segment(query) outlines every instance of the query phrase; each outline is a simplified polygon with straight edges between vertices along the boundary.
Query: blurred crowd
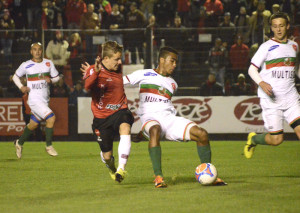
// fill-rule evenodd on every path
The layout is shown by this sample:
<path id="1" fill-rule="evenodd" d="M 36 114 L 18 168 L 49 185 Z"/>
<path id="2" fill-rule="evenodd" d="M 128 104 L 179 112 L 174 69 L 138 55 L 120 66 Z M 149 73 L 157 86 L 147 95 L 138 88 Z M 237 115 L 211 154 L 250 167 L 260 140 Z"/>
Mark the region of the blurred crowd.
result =
<path id="1" fill-rule="evenodd" d="M 205 65 L 210 72 L 204 85 L 199 84 L 201 95 L 208 94 L 206 89 L 201 87 L 210 86 L 209 79 L 213 79 L 222 87 L 222 95 L 239 95 L 241 91 L 236 84 L 242 85 L 238 79 L 242 78 L 249 81 L 247 77 L 247 69 L 251 58 L 261 43 L 268 39 L 271 34 L 268 19 L 274 13 L 281 11 L 289 14 L 291 25 L 295 26 L 300 25 L 300 0 L 294 0 L 148 0 L 4 0 L 0 0 L 0 53 L 7 68 L 16 68 L 12 58 L 12 50 L 13 42 L 18 42 L 15 48 L 15 52 L 25 47 L 21 45 L 26 39 L 30 42 L 40 41 L 39 33 L 43 30 L 48 30 L 52 34 L 45 42 L 45 56 L 53 61 L 59 72 L 65 76 L 64 82 L 67 86 L 66 90 L 69 96 L 80 81 L 81 77 L 78 71 L 81 63 L 85 61 L 92 63 L 101 50 L 100 45 L 103 41 L 103 37 L 97 36 L 101 30 L 108 30 L 105 40 L 114 40 L 124 45 L 124 64 L 131 64 L 144 63 L 145 47 L 145 28 L 153 28 L 153 50 L 154 57 L 153 64 L 156 65 L 156 54 L 158 49 L 165 45 L 169 45 L 177 49 L 182 57 L 178 64 L 178 69 L 182 68 L 182 64 L 199 60 L 198 65 Z M 211 40 L 209 47 L 199 45 L 200 36 L 211 32 L 210 29 L 217 31 Z M 290 33 L 291 37 L 299 43 L 300 30 L 299 26 L 292 29 Z M 33 34 L 29 39 L 16 31 L 8 31 L 14 30 L 33 29 Z M 195 59 L 194 55 L 187 54 L 190 47 L 195 53 L 199 52 L 196 48 L 205 49 L 200 54 L 202 60 Z M 191 35 L 184 29 L 197 28 L 197 36 Z M 245 86 L 251 91 L 244 94 L 253 94 L 256 86 Z M 135 29 L 124 33 L 120 31 L 124 29 Z M 164 34 L 158 29 L 169 29 Z M 197 45 L 191 41 L 197 40 Z"/>

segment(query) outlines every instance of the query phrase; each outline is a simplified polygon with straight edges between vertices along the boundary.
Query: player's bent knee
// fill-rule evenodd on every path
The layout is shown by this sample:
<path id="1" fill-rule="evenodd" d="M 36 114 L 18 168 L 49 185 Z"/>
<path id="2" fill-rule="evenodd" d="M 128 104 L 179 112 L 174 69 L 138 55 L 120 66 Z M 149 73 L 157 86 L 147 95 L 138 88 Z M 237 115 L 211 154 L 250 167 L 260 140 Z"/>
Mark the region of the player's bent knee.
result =
<path id="1" fill-rule="evenodd" d="M 156 125 L 152 126 L 149 130 L 149 135 L 151 136 L 152 135 L 156 135 L 154 136 L 159 135 L 161 134 L 161 127 L 159 125 Z"/>
<path id="2" fill-rule="evenodd" d="M 191 139 L 192 140 L 193 140 L 203 145 L 204 145 L 208 144 L 209 140 L 208 136 L 208 132 L 204 129 L 197 126 L 193 126 L 195 127 L 192 127 L 190 131 Z"/>
<path id="3" fill-rule="evenodd" d="M 283 141 L 284 139 L 283 134 L 279 134 L 281 135 L 271 135 L 271 144 L 272 146 L 276 146 L 280 145 Z"/>

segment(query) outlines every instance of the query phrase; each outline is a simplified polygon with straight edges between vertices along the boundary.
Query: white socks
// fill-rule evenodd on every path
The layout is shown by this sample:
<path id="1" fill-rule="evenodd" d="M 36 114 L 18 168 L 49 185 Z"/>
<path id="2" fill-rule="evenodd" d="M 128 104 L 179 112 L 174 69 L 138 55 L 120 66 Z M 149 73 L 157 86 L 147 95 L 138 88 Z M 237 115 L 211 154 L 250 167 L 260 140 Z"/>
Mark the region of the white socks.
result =
<path id="1" fill-rule="evenodd" d="M 119 165 L 117 169 L 117 170 L 120 169 L 125 170 L 125 166 L 127 162 L 130 153 L 131 147 L 131 135 L 120 135 L 120 140 L 118 149 L 119 161 Z"/>

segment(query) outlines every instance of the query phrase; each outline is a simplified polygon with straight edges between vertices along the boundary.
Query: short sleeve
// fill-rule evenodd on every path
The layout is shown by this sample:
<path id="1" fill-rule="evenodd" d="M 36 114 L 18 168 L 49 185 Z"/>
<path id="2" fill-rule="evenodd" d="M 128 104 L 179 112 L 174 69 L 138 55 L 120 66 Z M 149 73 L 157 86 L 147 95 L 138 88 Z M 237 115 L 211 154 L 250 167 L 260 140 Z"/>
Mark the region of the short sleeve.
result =
<path id="1" fill-rule="evenodd" d="M 18 77 L 22 77 L 22 76 L 26 75 L 25 62 L 23 62 L 16 71 L 15 73 Z"/>
<path id="2" fill-rule="evenodd" d="M 267 43 L 265 43 L 261 45 L 251 60 L 251 64 L 252 64 L 258 68 L 260 68 L 262 66 L 266 59 L 267 58 L 268 50 L 267 46 L 265 44 Z"/>
<path id="3" fill-rule="evenodd" d="M 143 74 L 145 74 L 144 70 L 138 70 L 130 74 L 125 76 L 125 77 L 129 82 L 131 85 L 135 85 L 140 83 L 145 77 L 145 75 Z"/>

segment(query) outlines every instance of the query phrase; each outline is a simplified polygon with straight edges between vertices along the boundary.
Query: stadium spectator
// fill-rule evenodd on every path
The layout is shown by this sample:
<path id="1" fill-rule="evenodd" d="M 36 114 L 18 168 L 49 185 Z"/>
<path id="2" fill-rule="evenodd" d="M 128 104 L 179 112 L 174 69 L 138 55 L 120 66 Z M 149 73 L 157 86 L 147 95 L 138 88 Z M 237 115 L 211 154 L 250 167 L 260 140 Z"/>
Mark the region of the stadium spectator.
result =
<path id="1" fill-rule="evenodd" d="M 53 11 L 53 15 L 51 28 L 56 29 L 60 29 L 67 28 L 65 13 L 65 9 L 66 3 L 64 0 L 51 0 L 53 1 L 49 1 L 49 10 L 51 10 Z"/>
<path id="2" fill-rule="evenodd" d="M 235 26 L 231 21 L 231 16 L 230 12 L 226 12 L 224 15 L 224 20 L 219 24 L 218 35 L 221 39 L 223 43 L 223 46 L 228 49 L 229 48 L 230 48 L 233 43 L 235 31 Z"/>
<path id="3" fill-rule="evenodd" d="M 206 9 L 206 13 L 207 17 L 205 26 L 208 27 L 217 27 L 219 24 L 219 18 L 222 14 L 223 16 L 223 5 L 221 1 L 219 0 L 206 0 L 205 4 L 204 2 L 204 6 Z"/>
<path id="4" fill-rule="evenodd" d="M 223 88 L 221 84 L 217 82 L 216 81 L 216 77 L 214 73 L 209 73 L 206 82 L 202 83 L 202 85 L 200 87 L 200 96 L 220 96 L 224 95 L 223 90 Z"/>
<path id="5" fill-rule="evenodd" d="M 157 59 L 158 53 L 157 55 L 159 48 L 160 44 L 160 40 L 161 36 L 160 35 L 160 31 L 155 30 L 160 27 L 159 26 L 156 21 L 156 17 L 154 15 L 150 15 L 149 20 L 149 24 L 148 22 L 147 29 L 148 27 L 152 28 L 153 32 L 153 38 L 152 36 L 153 42 L 152 44 L 153 50 L 152 64 L 153 64 L 155 68 L 157 65 Z M 146 43 L 143 45 L 146 46 Z"/>
<path id="6" fill-rule="evenodd" d="M 233 74 L 233 79 L 237 79 L 236 78 L 240 72 L 246 74 L 248 66 L 249 66 L 249 47 L 245 44 L 243 43 L 242 36 L 238 35 L 236 39 L 236 40 L 235 44 L 231 46 L 229 53 L 229 57 L 231 66 L 230 68 L 232 76 Z"/>
<path id="7" fill-rule="evenodd" d="M 80 27 L 80 20 L 82 15 L 87 12 L 87 8 L 86 3 L 82 0 L 68 0 L 65 11 L 65 13 L 67 20 L 67 25 L 68 29 L 79 29 Z"/>
<path id="8" fill-rule="evenodd" d="M 73 82 L 76 82 L 81 79 L 81 76 L 79 72 L 80 66 L 84 61 L 83 53 L 84 55 L 84 53 L 82 45 L 81 37 L 79 33 L 72 33 L 70 36 L 69 46 L 67 50 L 71 53 L 70 54 L 69 63 L 72 74 L 72 78 Z"/>
<path id="9" fill-rule="evenodd" d="M 85 49 L 85 54 L 86 52 L 88 62 L 91 63 L 94 61 L 98 52 L 98 46 L 93 43 L 93 38 L 100 30 L 100 23 L 99 16 L 94 11 L 94 4 L 88 4 L 87 12 L 82 15 L 80 21 L 80 29 L 84 31 L 84 33 L 83 31 L 86 46 Z"/>
<path id="10" fill-rule="evenodd" d="M 280 12 L 280 5 L 278 4 L 273 4 L 272 7 L 272 14 L 274 14 L 278 12 Z"/>
<path id="11" fill-rule="evenodd" d="M 70 90 L 69 101 L 69 105 L 77 106 L 77 98 L 80 97 L 85 97 L 87 96 L 87 92 L 84 90 L 83 86 L 83 82 L 80 80 L 78 80 L 75 85 L 73 89 L 72 87 Z M 79 70 L 78 73 L 80 73 Z"/>
<path id="12" fill-rule="evenodd" d="M 199 0 L 192 0 L 190 4 L 191 4 L 189 11 L 189 22 L 191 27 L 198 27 L 198 25 L 200 17 L 200 13 L 202 8 L 204 9 L 204 7 L 201 7 L 201 4 Z"/>
<path id="13" fill-rule="evenodd" d="M 242 35 L 243 39 L 243 40 L 247 45 L 249 42 L 249 38 L 250 20 L 250 16 L 246 14 L 246 9 L 243 5 L 241 8 L 240 6 L 240 11 L 238 15 L 236 15 L 234 19 L 234 23 L 236 28 L 236 35 Z"/>
<path id="14" fill-rule="evenodd" d="M 251 95 L 251 87 L 249 83 L 246 83 L 246 79 L 244 74 L 242 73 L 240 73 L 237 78 L 237 82 L 232 85 L 231 90 L 231 94 L 235 96 L 247 95 Z"/>
<path id="15" fill-rule="evenodd" d="M 9 8 L 11 15 L 12 18 L 15 22 L 15 28 L 17 29 L 21 29 L 26 28 L 26 18 L 27 20 L 26 13 L 26 9 L 24 1 L 18 0 L 20 1 L 13 1 Z M 0 7 L 0 18 L 1 16 L 1 5 Z"/>
<path id="16" fill-rule="evenodd" d="M 228 66 L 228 52 L 224 46 L 223 48 L 222 41 L 220 38 L 216 38 L 214 44 L 214 46 L 210 49 L 208 59 L 205 63 L 209 65 L 210 73 L 215 73 L 217 82 L 224 86 L 224 80 L 226 69 L 227 64 Z"/>
<path id="17" fill-rule="evenodd" d="M 189 27 L 190 27 L 189 12 L 191 7 L 191 3 L 190 0 L 177 0 L 177 14 L 180 16 L 184 26 Z"/>
<path id="18" fill-rule="evenodd" d="M 123 36 L 121 32 L 114 32 L 114 30 L 123 29 L 125 26 L 125 19 L 122 13 L 120 13 L 118 4 L 114 4 L 112 8 L 112 12 L 110 16 L 108 18 L 107 22 L 110 30 L 108 36 L 108 40 L 115 41 L 120 44 L 123 45 Z"/>
<path id="19" fill-rule="evenodd" d="M 94 66 L 89 67 L 89 64 L 82 65 L 82 70 L 86 71 L 84 76 L 85 82 L 85 89 L 91 92 L 92 100 L 91 106 L 94 117 L 92 126 L 95 137 L 101 149 L 100 156 L 103 162 L 109 170 L 109 173 L 112 179 L 118 182 L 123 181 L 126 172 L 125 169 L 130 152 L 131 146 L 131 127 L 134 121 L 133 115 L 128 108 L 127 99 L 124 90 L 121 67 L 123 47 L 114 41 L 107 41 L 102 46 L 102 61 L 98 55 Z M 116 170 L 113 154 L 113 141 L 115 136 L 120 135 L 120 140 L 118 149 L 119 163 L 118 167 Z M 111 78 L 111 81 L 106 80 Z"/>
<path id="20" fill-rule="evenodd" d="M 134 65 L 135 64 L 137 63 L 136 50 L 137 49 L 139 57 L 141 63 L 143 63 L 144 59 L 143 48 L 144 32 L 142 31 L 136 30 L 134 31 L 127 32 L 126 38 L 127 44 L 127 48 L 131 53 L 131 61 Z M 141 29 L 146 26 L 144 25 L 146 24 L 144 15 L 141 11 L 137 9 L 137 4 L 133 1 L 130 6 L 130 10 L 127 16 L 126 24 L 127 28 L 137 28 Z"/>
<path id="21" fill-rule="evenodd" d="M 63 32 L 62 32 L 59 30 L 55 32 L 55 38 L 50 41 L 49 42 L 46 49 L 46 55 L 54 64 L 59 72 L 59 73 L 63 73 L 63 70 L 64 66 L 68 64 L 68 60 L 70 56 L 70 52 L 68 51 L 69 43 L 63 37 Z"/>
<path id="22" fill-rule="evenodd" d="M 148 149 L 155 177 L 154 183 L 156 188 L 165 188 L 167 185 L 164 180 L 161 164 L 161 150 L 160 141 L 162 137 L 174 141 L 196 141 L 198 156 L 202 163 L 211 163 L 211 151 L 207 131 L 197 126 L 197 124 L 185 118 L 176 116 L 176 111 L 171 101 L 172 96 L 178 87 L 177 83 L 170 76 L 174 71 L 178 57 L 177 51 L 169 47 L 164 47 L 160 49 L 158 66 L 155 70 L 151 69 L 139 70 L 123 77 L 124 84 L 138 85 L 140 88 L 140 93 L 138 114 L 141 120 L 143 128 L 143 132 L 149 139 L 149 144 Z M 221 185 L 226 185 L 226 183 L 219 178 L 214 184 Z"/>
<path id="23" fill-rule="evenodd" d="M 270 18 L 271 29 L 274 34 L 273 38 L 265 42 L 261 45 L 251 61 L 251 64 L 248 71 L 250 76 L 255 82 L 259 86 L 258 90 L 264 123 L 267 133 L 257 134 L 254 132 L 249 133 L 246 144 L 244 148 L 244 156 L 247 158 L 252 158 L 255 149 L 257 145 L 265 145 L 278 146 L 284 141 L 284 130 L 283 121 L 285 120 L 295 132 L 300 141 L 300 106 L 299 99 L 300 97 L 295 85 L 295 61 L 292 59 L 296 59 L 298 52 L 298 46 L 296 42 L 288 39 L 288 31 L 290 26 L 289 21 L 290 20 L 287 14 L 281 12 L 272 15 Z M 258 73 L 259 68 L 261 68 L 260 72 Z"/>
<path id="24" fill-rule="evenodd" d="M 107 29 L 109 28 L 108 21 L 110 14 L 111 16 L 112 10 L 111 3 L 107 0 L 97 0 L 95 4 L 95 10 L 98 15 L 99 13 L 99 17 L 101 28 L 103 29 Z"/>
<path id="25" fill-rule="evenodd" d="M 10 13 L 8 9 L 5 9 L 4 12 L 3 16 L 4 17 L 0 18 L 0 30 L 2 30 L 0 33 L 1 37 L 0 35 L 1 47 L 2 45 L 5 61 L 5 65 L 6 63 L 8 67 L 12 68 L 12 47 L 14 35 L 14 31 L 11 31 L 15 29 L 15 25 L 14 20 L 10 17 Z"/>
<path id="26" fill-rule="evenodd" d="M 37 29 L 41 27 L 37 26 L 38 22 L 36 22 L 40 20 L 40 14 L 39 16 L 41 5 L 41 1 L 39 0 L 29 0 L 25 1 L 26 12 L 27 16 L 27 28 L 30 29 Z"/>
<path id="27" fill-rule="evenodd" d="M 17 87 L 24 93 L 29 93 L 28 102 L 32 113 L 31 118 L 29 124 L 25 128 L 20 138 L 14 142 L 16 150 L 16 154 L 19 159 L 22 157 L 22 151 L 24 142 L 28 140 L 33 131 L 37 128 L 40 122 L 44 120 L 46 121 L 45 133 L 46 137 L 46 150 L 49 155 L 54 156 L 58 155 L 56 151 L 52 146 L 53 128 L 55 121 L 55 116 L 51 109 L 50 109 L 48 105 L 49 101 L 49 87 L 50 83 L 55 83 L 60 79 L 59 74 L 54 65 L 51 61 L 42 57 L 42 45 L 39 43 L 33 43 L 31 46 L 30 52 L 32 56 L 32 59 L 22 63 L 16 71 L 13 77 L 13 80 Z M 21 82 L 20 77 L 24 76 L 26 75 L 27 82 L 27 86 L 24 86 Z"/>
<path id="28" fill-rule="evenodd" d="M 270 11 L 265 9 L 265 1 L 263 0 L 259 0 L 258 3 L 256 11 L 253 12 L 251 16 L 249 21 L 250 27 L 251 44 L 253 44 L 258 43 L 259 45 L 264 42 L 264 35 L 268 35 L 270 32 L 270 28 L 268 23 L 271 13 Z"/>
<path id="29" fill-rule="evenodd" d="M 150 19 L 148 18 L 153 14 L 155 13 L 153 13 L 154 3 L 157 1 L 155 0 L 141 0 L 141 4 L 140 4 L 139 8 L 143 13 L 146 19 Z"/>
<path id="30" fill-rule="evenodd" d="M 159 26 L 162 27 L 170 27 L 173 21 L 175 14 L 175 9 L 172 4 L 169 0 L 158 0 L 154 5 L 153 12 L 156 18 L 156 20 Z"/>

